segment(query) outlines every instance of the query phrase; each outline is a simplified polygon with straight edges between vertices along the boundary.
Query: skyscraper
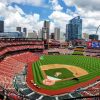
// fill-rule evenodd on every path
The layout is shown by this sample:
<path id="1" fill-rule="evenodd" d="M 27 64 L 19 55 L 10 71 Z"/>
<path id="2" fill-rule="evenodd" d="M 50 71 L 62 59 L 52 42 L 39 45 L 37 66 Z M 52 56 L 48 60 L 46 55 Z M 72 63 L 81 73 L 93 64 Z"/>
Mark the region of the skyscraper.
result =
<path id="1" fill-rule="evenodd" d="M 23 28 L 23 32 L 26 33 L 27 33 L 27 28 Z"/>
<path id="2" fill-rule="evenodd" d="M 23 37 L 26 37 L 27 33 L 27 28 L 23 28 Z"/>
<path id="3" fill-rule="evenodd" d="M 50 39 L 49 38 L 50 25 L 50 21 L 44 21 L 44 25 L 42 29 L 42 38 L 46 40 Z"/>
<path id="4" fill-rule="evenodd" d="M 4 31 L 4 21 L 1 21 L 0 19 L 0 33 L 3 33 Z"/>
<path id="5" fill-rule="evenodd" d="M 55 36 L 55 40 L 60 40 L 60 28 L 56 27 L 54 30 Z"/>
<path id="6" fill-rule="evenodd" d="M 55 33 L 51 33 L 51 39 L 55 39 Z"/>
<path id="7" fill-rule="evenodd" d="M 44 23 L 44 27 L 48 28 L 49 30 L 50 25 L 50 21 L 45 20 Z"/>
<path id="8" fill-rule="evenodd" d="M 16 27 L 16 31 L 21 32 L 21 27 Z"/>
<path id="9" fill-rule="evenodd" d="M 82 18 L 81 20 L 80 16 L 78 16 L 69 21 L 69 24 L 66 25 L 66 40 L 70 41 L 71 40 L 78 39 L 82 39 Z"/>

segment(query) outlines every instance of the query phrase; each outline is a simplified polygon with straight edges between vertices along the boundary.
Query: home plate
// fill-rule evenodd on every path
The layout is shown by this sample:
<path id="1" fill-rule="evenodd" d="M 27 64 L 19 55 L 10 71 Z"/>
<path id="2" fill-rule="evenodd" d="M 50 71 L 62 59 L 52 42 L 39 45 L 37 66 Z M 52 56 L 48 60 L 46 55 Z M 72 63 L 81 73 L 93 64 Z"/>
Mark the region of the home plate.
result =
<path id="1" fill-rule="evenodd" d="M 61 80 L 61 79 L 49 76 L 47 76 L 47 79 L 54 80 L 56 81 Z"/>

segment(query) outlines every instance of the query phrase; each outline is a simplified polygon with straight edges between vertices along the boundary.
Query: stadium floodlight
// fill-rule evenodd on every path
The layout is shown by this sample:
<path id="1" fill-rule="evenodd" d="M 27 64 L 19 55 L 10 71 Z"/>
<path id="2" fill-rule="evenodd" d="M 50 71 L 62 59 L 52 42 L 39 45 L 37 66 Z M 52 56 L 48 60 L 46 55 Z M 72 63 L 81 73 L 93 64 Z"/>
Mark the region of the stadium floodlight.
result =
<path id="1" fill-rule="evenodd" d="M 100 27 L 100 25 L 99 25 L 96 30 L 96 34 L 97 34 Z"/>

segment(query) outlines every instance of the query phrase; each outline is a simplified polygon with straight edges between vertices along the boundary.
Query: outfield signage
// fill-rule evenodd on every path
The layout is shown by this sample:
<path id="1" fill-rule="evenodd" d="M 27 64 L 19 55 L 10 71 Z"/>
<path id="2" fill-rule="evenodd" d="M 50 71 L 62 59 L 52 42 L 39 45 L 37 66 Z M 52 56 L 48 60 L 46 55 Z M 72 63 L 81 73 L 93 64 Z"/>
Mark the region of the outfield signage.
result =
<path id="1" fill-rule="evenodd" d="M 87 43 L 87 47 L 90 48 L 100 48 L 100 41 L 91 41 Z"/>

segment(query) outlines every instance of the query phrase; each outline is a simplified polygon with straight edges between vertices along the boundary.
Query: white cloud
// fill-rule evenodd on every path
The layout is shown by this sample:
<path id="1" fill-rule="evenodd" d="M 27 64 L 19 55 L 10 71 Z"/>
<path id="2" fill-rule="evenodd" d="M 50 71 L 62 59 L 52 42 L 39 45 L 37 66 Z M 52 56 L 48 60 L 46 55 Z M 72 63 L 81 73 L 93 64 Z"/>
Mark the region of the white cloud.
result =
<path id="1" fill-rule="evenodd" d="M 60 11 L 54 11 L 49 17 L 50 19 L 55 20 L 64 21 L 65 23 L 65 20 L 67 24 L 68 20 L 72 17 L 71 16 L 67 14 Z"/>
<path id="2" fill-rule="evenodd" d="M 16 12 L 17 10 L 20 14 L 25 15 L 24 11 L 16 5 L 15 6 Z"/>
<path id="3" fill-rule="evenodd" d="M 75 0 L 62 0 L 64 1 L 66 5 L 71 6 L 75 5 L 74 1 L 75 3 Z"/>
<path id="4" fill-rule="evenodd" d="M 63 8 L 59 5 L 57 5 L 52 8 L 57 11 L 61 11 Z"/>
<path id="5" fill-rule="evenodd" d="M 75 5 L 86 10 L 93 10 L 91 11 L 96 10 L 100 10 L 100 0 L 83 0 L 85 1 L 77 0 L 62 0 L 64 1 L 66 5 L 70 6 L 74 6 L 72 5 L 76 6 Z"/>
<path id="6" fill-rule="evenodd" d="M 19 6 L 15 5 L 15 7 L 9 6 L 5 5 L 7 4 L 0 3 L 0 16 L 3 16 L 5 20 L 5 31 L 10 31 L 8 30 L 13 31 L 15 31 L 17 26 L 26 27 L 28 28 L 28 31 L 38 30 L 42 27 L 43 23 L 43 21 L 40 21 L 40 15 L 35 13 L 33 14 L 29 14 L 27 15 Z"/>
<path id="7" fill-rule="evenodd" d="M 44 4 L 43 0 L 0 0 L 0 2 L 7 4 L 16 3 L 21 4 L 25 4 L 37 6 L 42 6 Z"/>
<path id="8" fill-rule="evenodd" d="M 49 1 L 52 5 L 52 9 L 56 11 L 60 11 L 64 8 L 58 3 L 58 0 L 49 0 Z"/>

